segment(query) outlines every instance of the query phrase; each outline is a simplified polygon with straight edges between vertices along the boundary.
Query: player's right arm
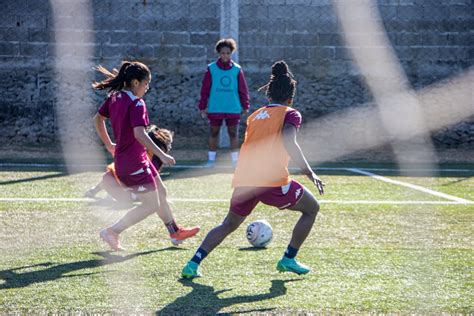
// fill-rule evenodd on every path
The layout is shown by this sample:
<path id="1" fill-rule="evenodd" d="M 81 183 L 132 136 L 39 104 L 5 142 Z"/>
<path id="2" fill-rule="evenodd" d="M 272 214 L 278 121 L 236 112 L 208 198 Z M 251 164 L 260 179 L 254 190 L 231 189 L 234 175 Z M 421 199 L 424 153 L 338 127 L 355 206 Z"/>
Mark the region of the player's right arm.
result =
<path id="1" fill-rule="evenodd" d="M 202 118 L 206 118 L 207 117 L 207 113 L 208 101 L 209 100 L 212 83 L 212 79 L 209 67 L 208 67 L 202 81 L 201 94 L 200 92 L 201 97 L 198 106 L 200 113 L 200 114 Z"/>
<path id="2" fill-rule="evenodd" d="M 306 159 L 297 141 L 296 137 L 297 133 L 297 129 L 294 125 L 289 123 L 285 123 L 283 129 L 283 138 L 285 147 L 292 160 L 301 168 L 303 174 L 304 174 L 314 183 L 318 190 L 321 195 L 324 194 L 324 184 L 320 178 L 314 173 Z"/>
<path id="3" fill-rule="evenodd" d="M 107 149 L 112 155 L 113 156 L 115 152 L 115 143 L 113 143 L 108 133 L 106 128 L 105 121 L 108 118 L 98 113 L 94 116 L 94 123 L 96 131 L 98 135 L 106 147 Z"/>

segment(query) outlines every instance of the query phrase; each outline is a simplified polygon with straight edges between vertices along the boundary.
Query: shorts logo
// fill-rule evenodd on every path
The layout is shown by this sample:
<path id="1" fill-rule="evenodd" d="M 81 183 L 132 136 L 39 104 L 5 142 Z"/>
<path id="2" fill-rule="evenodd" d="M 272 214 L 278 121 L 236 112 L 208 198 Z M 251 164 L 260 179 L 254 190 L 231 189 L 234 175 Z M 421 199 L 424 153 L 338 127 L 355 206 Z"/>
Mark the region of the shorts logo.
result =
<path id="1" fill-rule="evenodd" d="M 262 111 L 255 116 L 252 121 L 258 120 L 262 120 L 265 119 L 270 118 L 270 116 L 266 110 Z"/>
<path id="2" fill-rule="evenodd" d="M 201 253 L 199 251 L 198 253 L 197 251 L 196 256 L 201 259 L 202 257 Z"/>
<path id="3" fill-rule="evenodd" d="M 295 194 L 295 198 L 298 198 L 300 196 L 302 189 L 300 188 L 296 190 Z"/>
<path id="4" fill-rule="evenodd" d="M 137 190 L 139 192 L 147 191 L 145 190 L 147 189 L 143 186 L 139 186 Z"/>

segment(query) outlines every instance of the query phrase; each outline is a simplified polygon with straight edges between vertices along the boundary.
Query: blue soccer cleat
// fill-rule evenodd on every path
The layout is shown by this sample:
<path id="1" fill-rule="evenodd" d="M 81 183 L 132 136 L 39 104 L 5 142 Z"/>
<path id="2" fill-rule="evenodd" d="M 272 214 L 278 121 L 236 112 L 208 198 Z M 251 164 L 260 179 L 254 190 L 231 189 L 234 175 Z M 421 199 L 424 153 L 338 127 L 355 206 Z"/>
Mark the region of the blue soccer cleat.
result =
<path id="1" fill-rule="evenodd" d="M 298 274 L 298 275 L 305 274 L 309 273 L 312 270 L 307 266 L 298 262 L 295 258 L 291 259 L 284 256 L 277 264 L 277 270 L 281 272 L 292 272 Z"/>
<path id="2" fill-rule="evenodd" d="M 182 278 L 190 279 L 192 278 L 201 277 L 202 275 L 199 271 L 199 265 L 196 263 L 192 261 L 189 261 L 184 267 L 181 274 Z"/>

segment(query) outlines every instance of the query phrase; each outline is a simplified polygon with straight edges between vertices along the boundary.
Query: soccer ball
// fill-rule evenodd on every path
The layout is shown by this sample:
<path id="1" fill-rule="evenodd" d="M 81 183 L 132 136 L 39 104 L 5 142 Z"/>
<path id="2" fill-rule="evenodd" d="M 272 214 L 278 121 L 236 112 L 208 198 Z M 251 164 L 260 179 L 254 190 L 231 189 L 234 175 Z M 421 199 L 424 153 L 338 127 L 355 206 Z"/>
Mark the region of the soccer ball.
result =
<path id="1" fill-rule="evenodd" d="M 262 248 L 269 244 L 272 239 L 273 235 L 273 231 L 271 225 L 265 220 L 258 220 L 251 223 L 247 226 L 246 235 L 247 239 L 251 245 L 255 247 Z"/>

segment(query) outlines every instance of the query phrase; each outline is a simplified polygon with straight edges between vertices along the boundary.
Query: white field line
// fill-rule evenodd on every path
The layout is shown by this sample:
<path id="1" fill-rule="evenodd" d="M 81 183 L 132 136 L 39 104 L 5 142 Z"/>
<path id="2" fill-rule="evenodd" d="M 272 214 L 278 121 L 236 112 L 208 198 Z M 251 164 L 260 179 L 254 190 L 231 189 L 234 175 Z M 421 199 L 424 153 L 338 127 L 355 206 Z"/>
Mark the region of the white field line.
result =
<path id="1" fill-rule="evenodd" d="M 447 199 L 455 202 L 469 204 L 474 202 L 468 200 L 447 194 L 429 189 L 424 187 L 412 184 L 405 182 L 395 180 L 385 177 L 366 171 L 356 168 L 347 168 L 347 170 L 355 173 L 365 175 L 381 181 L 406 187 L 426 193 L 439 197 Z"/>
<path id="2" fill-rule="evenodd" d="M 474 173 L 474 169 L 467 169 L 445 168 L 434 169 L 414 168 L 405 169 L 389 168 L 368 168 L 364 167 L 363 170 L 378 171 L 391 171 L 410 172 L 408 171 L 417 172 L 434 172 L 438 171 L 445 172 L 470 172 Z M 43 168 L 66 167 L 66 164 L 50 164 L 28 163 L 0 163 L 0 167 L 30 167 Z M 203 165 L 187 165 L 177 164 L 171 167 L 165 167 L 172 169 L 208 169 Z M 353 167 L 321 167 L 312 169 L 316 171 L 318 170 L 337 171 L 346 171 L 349 169 L 360 169 Z M 70 166 L 75 167 L 94 167 L 101 168 L 101 167 L 105 169 L 105 165 L 97 164 L 76 164 Z M 234 168 L 230 165 L 215 165 L 214 169 L 231 169 Z M 300 168 L 288 168 L 293 171 L 298 171 Z"/>
<path id="3" fill-rule="evenodd" d="M 465 202 L 457 201 L 389 201 L 385 201 L 381 200 L 377 201 L 363 200 L 356 200 L 352 201 L 348 200 L 317 200 L 323 204 L 386 204 L 415 205 L 419 204 L 440 205 L 455 205 L 474 204 L 472 201 L 465 200 Z M 0 198 L 0 202 L 93 202 L 98 200 L 86 198 Z M 187 198 L 171 198 L 170 201 L 173 202 L 196 202 L 200 203 L 217 202 L 229 202 L 231 199 L 209 199 Z"/>

